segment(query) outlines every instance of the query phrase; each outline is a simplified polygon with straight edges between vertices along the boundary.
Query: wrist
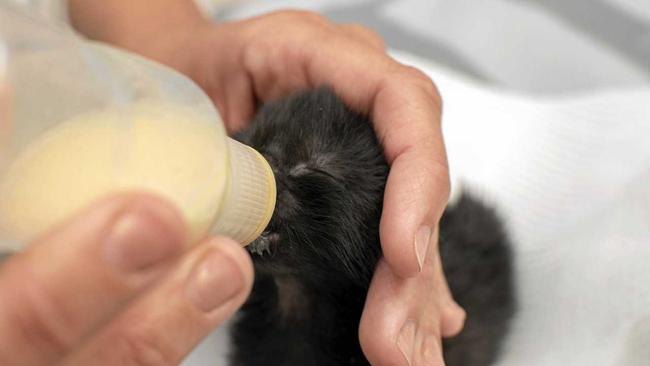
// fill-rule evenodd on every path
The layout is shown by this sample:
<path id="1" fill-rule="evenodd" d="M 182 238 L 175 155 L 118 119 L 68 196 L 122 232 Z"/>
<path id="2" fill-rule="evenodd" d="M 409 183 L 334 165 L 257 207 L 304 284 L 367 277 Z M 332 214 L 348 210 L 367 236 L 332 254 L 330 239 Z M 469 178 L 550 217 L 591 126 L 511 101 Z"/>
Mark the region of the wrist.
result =
<path id="1" fill-rule="evenodd" d="M 152 6 L 148 0 L 69 0 L 69 14 L 72 26 L 81 33 L 91 39 L 108 43 L 140 54 L 146 57 L 165 63 L 171 62 L 171 51 L 180 44 L 188 39 L 189 35 L 197 29 L 204 27 L 210 23 L 195 5 L 193 0 L 156 0 L 156 6 Z"/>
<path id="2" fill-rule="evenodd" d="M 196 43 L 196 38 L 215 26 L 210 22 L 205 20 L 196 22 L 188 23 L 159 31 L 155 31 L 144 33 L 126 42 L 116 43 L 119 46 L 153 60 L 175 69 L 181 73 L 188 74 L 192 71 L 193 66 L 191 64 L 194 57 L 194 43 Z"/>

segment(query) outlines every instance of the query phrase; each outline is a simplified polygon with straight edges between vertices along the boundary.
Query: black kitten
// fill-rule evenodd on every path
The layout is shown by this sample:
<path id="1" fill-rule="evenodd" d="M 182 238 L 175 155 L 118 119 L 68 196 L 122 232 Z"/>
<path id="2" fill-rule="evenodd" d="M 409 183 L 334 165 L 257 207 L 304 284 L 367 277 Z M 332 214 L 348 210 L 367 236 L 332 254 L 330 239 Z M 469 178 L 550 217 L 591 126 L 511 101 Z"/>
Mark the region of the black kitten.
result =
<path id="1" fill-rule="evenodd" d="M 307 366 L 368 365 L 358 343 L 358 326 L 370 280 L 380 254 L 379 225 L 383 194 L 388 168 L 372 127 L 367 119 L 350 111 L 328 88 L 303 93 L 263 107 L 249 128 L 238 135 L 239 140 L 257 149 L 266 157 L 274 170 L 278 192 L 274 215 L 264 234 L 248 247 L 255 263 L 256 279 L 253 292 L 233 327 L 231 364 L 238 366 Z M 514 308 L 510 252 L 506 236 L 494 212 L 465 195 L 456 205 L 446 210 L 441 222 L 441 253 L 445 272 L 455 299 L 468 313 L 465 329 L 458 337 L 444 341 L 444 353 L 448 366 L 487 365 L 494 360 Z"/>

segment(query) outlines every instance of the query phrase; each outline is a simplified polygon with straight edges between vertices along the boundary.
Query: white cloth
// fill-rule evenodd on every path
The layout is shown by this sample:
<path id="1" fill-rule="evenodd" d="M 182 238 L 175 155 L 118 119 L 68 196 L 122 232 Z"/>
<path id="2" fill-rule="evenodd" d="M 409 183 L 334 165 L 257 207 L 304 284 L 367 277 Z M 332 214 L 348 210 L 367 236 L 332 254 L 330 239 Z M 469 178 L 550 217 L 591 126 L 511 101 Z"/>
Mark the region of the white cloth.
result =
<path id="1" fill-rule="evenodd" d="M 398 54 L 399 59 L 420 67 L 435 79 L 444 99 L 443 125 L 454 181 L 480 192 L 498 207 L 506 218 L 515 243 L 516 273 L 519 308 L 499 365 L 650 365 L 650 249 L 650 102 L 650 88 L 620 89 L 543 98 L 510 94 L 475 83 L 412 56 Z"/>

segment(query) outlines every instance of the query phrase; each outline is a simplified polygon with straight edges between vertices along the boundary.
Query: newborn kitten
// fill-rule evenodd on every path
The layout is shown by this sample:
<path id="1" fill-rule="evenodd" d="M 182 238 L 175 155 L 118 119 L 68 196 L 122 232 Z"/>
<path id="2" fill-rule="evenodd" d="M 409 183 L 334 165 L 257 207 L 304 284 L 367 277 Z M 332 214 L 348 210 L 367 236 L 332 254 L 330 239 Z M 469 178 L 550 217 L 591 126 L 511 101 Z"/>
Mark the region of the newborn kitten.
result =
<path id="1" fill-rule="evenodd" d="M 255 148 L 267 158 L 275 174 L 277 186 L 277 202 L 273 217 L 262 236 L 247 247 L 253 257 L 256 273 L 254 289 L 233 327 L 231 364 L 237 366 L 300 366 L 369 365 L 362 353 L 358 339 L 358 327 L 368 287 L 377 261 L 380 256 L 379 223 L 388 168 L 372 127 L 367 118 L 351 112 L 330 89 L 302 93 L 263 107 L 249 128 L 238 135 L 238 140 Z M 508 241 L 501 224 L 493 211 L 465 194 L 453 207 L 447 208 L 440 224 L 440 248 L 445 273 L 455 300 L 468 312 L 464 331 L 456 337 L 444 341 L 444 354 L 448 366 L 487 365 L 494 360 L 514 309 L 511 257 Z"/>

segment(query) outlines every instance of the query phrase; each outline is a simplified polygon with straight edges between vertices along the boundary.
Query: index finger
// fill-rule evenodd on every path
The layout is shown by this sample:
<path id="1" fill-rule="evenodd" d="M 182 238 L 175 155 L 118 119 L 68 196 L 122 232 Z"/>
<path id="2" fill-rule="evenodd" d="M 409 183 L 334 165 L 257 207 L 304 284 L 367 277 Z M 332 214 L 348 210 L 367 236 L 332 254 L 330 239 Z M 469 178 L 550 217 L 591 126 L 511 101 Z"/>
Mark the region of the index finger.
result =
<path id="1" fill-rule="evenodd" d="M 433 229 L 441 216 L 449 196 L 449 177 L 447 161 L 440 123 L 441 111 L 441 99 L 433 82 L 424 74 L 416 69 L 399 64 L 386 55 L 370 48 L 362 48 L 357 44 L 320 44 L 307 61 L 307 70 L 315 85 L 327 84 L 333 87 L 346 103 L 362 112 L 369 113 L 389 164 L 390 170 L 385 192 L 380 228 L 380 235 L 384 256 L 392 270 L 401 276 L 412 276 L 420 271 L 428 247 Z"/>
<path id="2" fill-rule="evenodd" d="M 398 275 L 407 276 L 419 272 L 422 268 L 429 244 L 438 242 L 431 238 L 449 197 L 449 174 L 446 154 L 440 126 L 440 100 L 432 82 L 418 72 L 409 72 L 399 76 L 399 80 L 388 81 L 378 93 L 373 110 L 373 119 L 385 150 L 386 157 L 391 166 L 385 192 L 383 212 L 380 227 L 382 246 L 387 262 Z M 417 259 L 414 265 L 413 256 Z"/>

